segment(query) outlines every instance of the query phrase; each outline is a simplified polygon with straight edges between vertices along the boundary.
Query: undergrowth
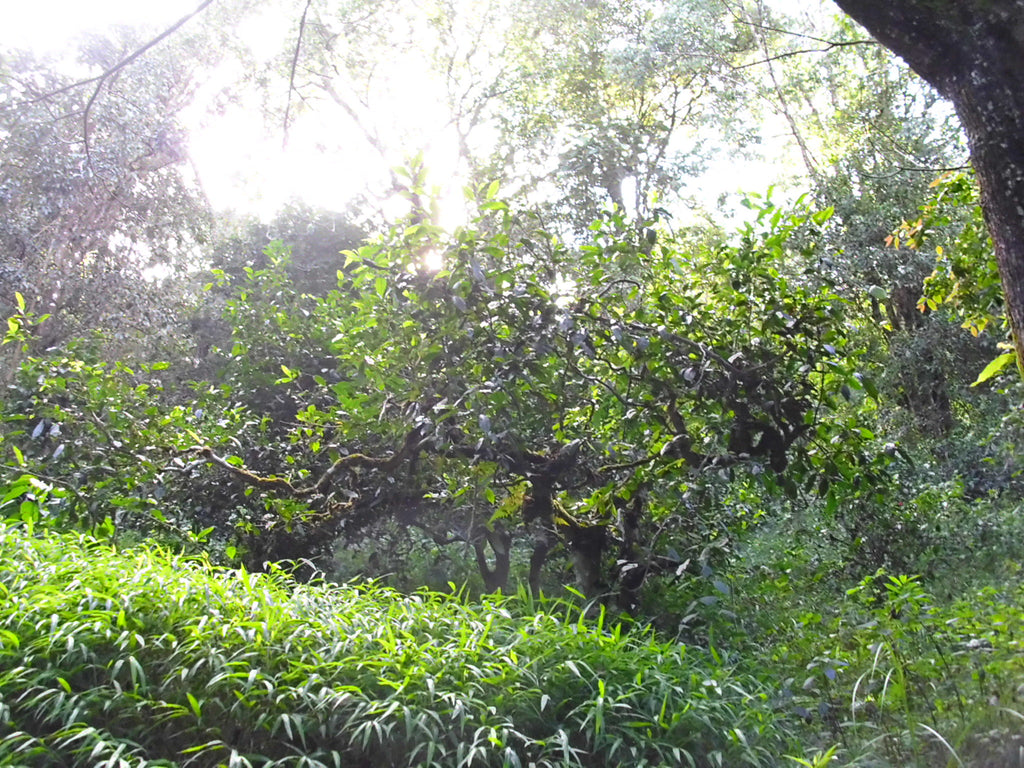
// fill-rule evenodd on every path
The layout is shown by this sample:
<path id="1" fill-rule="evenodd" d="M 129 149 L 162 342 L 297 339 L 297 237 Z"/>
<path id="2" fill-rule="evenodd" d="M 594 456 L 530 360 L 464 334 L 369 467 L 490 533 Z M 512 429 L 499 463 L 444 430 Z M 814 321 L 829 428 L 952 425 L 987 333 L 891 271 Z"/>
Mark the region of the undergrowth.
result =
<path id="1" fill-rule="evenodd" d="M 1024 586 L 1014 580 L 978 588 L 956 599 L 937 599 L 917 576 L 891 575 L 881 570 L 849 583 L 824 573 L 804 573 L 792 579 L 786 574 L 737 575 L 729 580 L 727 599 L 705 610 L 706 627 L 736 656 L 760 660 L 762 668 L 778 682 L 779 707 L 802 719 L 801 753 L 828 755 L 828 760 L 813 765 L 898 767 L 1024 768 Z"/>
<path id="2" fill-rule="evenodd" d="M 1024 589 L 988 587 L 958 601 L 938 601 L 913 577 L 872 574 L 826 600 L 821 586 L 732 578 L 718 586 L 716 602 L 697 600 L 706 633 L 693 632 L 688 645 L 565 603 L 492 596 L 476 603 L 430 591 L 407 595 L 373 584 L 296 584 L 282 570 L 264 574 L 214 567 L 205 558 L 176 555 L 151 544 L 121 551 L 82 535 L 29 534 L 22 525 L 0 526 L 0 765 L 37 766 L 542 766 L 953 766 L 1019 768 L 1024 764 Z"/>
<path id="3" fill-rule="evenodd" d="M 29 535 L 22 527 L 0 526 L 0 763 L 31 766 L 530 766 L 774 765 L 783 751 L 783 723 L 770 708 L 771 691 L 765 685 L 728 667 L 715 652 L 656 639 L 651 633 L 584 619 L 579 611 L 527 612 L 515 599 L 495 598 L 473 605 L 431 592 L 404 596 L 376 585 L 296 585 L 284 573 L 258 574 L 218 568 L 150 546 L 123 551 L 79 535 Z"/>

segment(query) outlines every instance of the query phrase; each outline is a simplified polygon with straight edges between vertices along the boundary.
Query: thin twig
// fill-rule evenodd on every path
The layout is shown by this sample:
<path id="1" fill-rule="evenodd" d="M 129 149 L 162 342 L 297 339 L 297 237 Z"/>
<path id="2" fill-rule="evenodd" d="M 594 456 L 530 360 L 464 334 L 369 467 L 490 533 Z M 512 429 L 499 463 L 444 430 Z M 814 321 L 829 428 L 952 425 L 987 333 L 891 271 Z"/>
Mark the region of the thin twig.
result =
<path id="1" fill-rule="evenodd" d="M 908 166 L 896 166 L 892 173 L 884 174 L 875 174 L 864 172 L 861 174 L 866 178 L 880 180 L 887 180 L 897 177 L 902 173 L 918 173 L 939 174 L 969 170 L 973 167 L 969 164 L 965 165 L 933 168 L 924 166 L 920 167 Z"/>
<path id="2" fill-rule="evenodd" d="M 602 298 L 616 286 L 622 284 L 628 284 L 633 286 L 639 290 L 642 288 L 641 284 L 635 280 L 628 278 L 621 278 L 610 281 L 605 287 L 597 296 L 597 298 Z"/>
<path id="3" fill-rule="evenodd" d="M 289 124 L 291 109 L 291 94 L 296 91 L 294 84 L 295 78 L 306 22 L 308 12 L 312 4 L 312 0 L 307 0 L 299 24 L 298 33 L 290 68 L 288 92 L 286 102 L 286 109 L 284 117 L 284 125 L 283 148 L 287 147 Z"/>
<path id="4" fill-rule="evenodd" d="M 99 76 L 71 85 L 49 94 L 54 95 L 78 86 L 97 83 L 89 99 L 83 112 L 83 132 L 84 146 L 87 162 L 91 166 L 92 162 L 89 141 L 89 120 L 90 112 L 100 93 L 106 81 L 114 74 L 127 66 L 175 32 L 191 19 L 198 15 L 215 2 L 215 0 L 203 0 L 195 10 L 180 19 L 157 36 L 118 62 Z"/>
<path id="5" fill-rule="evenodd" d="M 838 42 L 811 35 L 797 32 L 759 23 L 746 18 L 735 15 L 735 10 L 733 20 L 739 23 L 765 31 L 772 32 L 788 36 L 809 40 L 820 43 L 830 45 L 834 45 Z M 869 39 L 850 41 L 845 44 L 858 43 L 867 43 L 878 44 L 877 41 Z"/>
<path id="6" fill-rule="evenodd" d="M 785 52 L 763 59 L 732 67 L 734 71 L 768 63 L 790 57 L 810 53 L 825 53 L 837 48 L 859 45 L 880 45 L 875 40 L 856 40 L 854 41 L 836 41 L 830 42 L 827 46 L 820 48 L 811 48 Z"/>

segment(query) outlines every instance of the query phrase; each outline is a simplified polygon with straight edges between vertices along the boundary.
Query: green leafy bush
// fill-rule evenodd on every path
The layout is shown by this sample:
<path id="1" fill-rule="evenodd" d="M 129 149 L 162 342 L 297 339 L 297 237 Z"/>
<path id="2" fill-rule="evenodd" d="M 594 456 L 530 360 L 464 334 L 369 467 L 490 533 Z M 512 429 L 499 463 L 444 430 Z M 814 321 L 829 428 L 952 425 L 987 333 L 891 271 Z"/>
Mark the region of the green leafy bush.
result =
<path id="1" fill-rule="evenodd" d="M 228 520 L 235 506 L 214 487 L 200 488 L 191 476 L 197 468 L 193 451 L 197 445 L 234 440 L 261 433 L 261 423 L 223 387 L 199 384 L 165 390 L 162 379 L 176 375 L 167 362 L 154 362 L 130 367 L 124 363 L 99 361 L 87 343 L 78 342 L 44 356 L 25 358 L 8 388 L 0 409 L 0 473 L 8 484 L 7 500 L 18 498 L 17 519 L 58 529 L 76 528 L 110 535 L 128 532 L 168 536 L 177 541 L 200 538 L 216 529 L 231 529 Z"/>
<path id="2" fill-rule="evenodd" d="M 891 457 L 876 449 L 860 417 L 860 405 L 878 395 L 848 322 L 849 305 L 813 269 L 830 212 L 753 203 L 758 217 L 729 240 L 695 243 L 664 228 L 637 230 L 615 216 L 594 224 L 590 241 L 574 248 L 543 228 L 536 216 L 513 212 L 492 187 L 483 193 L 478 217 L 452 234 L 413 221 L 346 255 L 336 289 L 318 297 L 298 295 L 287 274 L 288 250 L 271 247 L 265 267 L 216 277 L 229 294 L 224 317 L 232 329 L 231 348 L 222 350 L 222 382 L 273 425 L 259 440 L 213 447 L 230 453 L 207 480 L 263 501 L 267 521 L 250 524 L 250 562 L 323 556 L 324 544 L 340 540 L 371 550 L 366 559 L 407 571 L 399 553 L 416 551 L 415 541 L 458 546 L 475 561 L 485 590 L 505 589 L 521 578 L 538 592 L 559 568 L 558 583 L 570 577 L 588 597 L 611 593 L 628 609 L 636 607 L 636 585 L 722 542 L 734 520 L 726 500 L 733 480 L 761 484 L 766 494 L 830 493 L 835 501 L 884 474 Z M 343 555 L 338 570 L 362 558 Z"/>

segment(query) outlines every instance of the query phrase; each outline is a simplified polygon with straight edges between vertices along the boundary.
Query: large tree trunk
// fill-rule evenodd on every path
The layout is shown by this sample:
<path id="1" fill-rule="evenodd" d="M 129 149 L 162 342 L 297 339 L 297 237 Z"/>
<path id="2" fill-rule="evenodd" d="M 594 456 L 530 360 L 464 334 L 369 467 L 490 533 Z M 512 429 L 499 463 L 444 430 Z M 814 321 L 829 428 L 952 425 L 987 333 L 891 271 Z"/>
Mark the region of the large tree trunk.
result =
<path id="1" fill-rule="evenodd" d="M 839 6 L 953 103 L 968 136 L 972 158 L 981 189 L 983 210 L 994 244 L 1019 360 L 1024 362 L 1024 0 L 835 0 Z"/>

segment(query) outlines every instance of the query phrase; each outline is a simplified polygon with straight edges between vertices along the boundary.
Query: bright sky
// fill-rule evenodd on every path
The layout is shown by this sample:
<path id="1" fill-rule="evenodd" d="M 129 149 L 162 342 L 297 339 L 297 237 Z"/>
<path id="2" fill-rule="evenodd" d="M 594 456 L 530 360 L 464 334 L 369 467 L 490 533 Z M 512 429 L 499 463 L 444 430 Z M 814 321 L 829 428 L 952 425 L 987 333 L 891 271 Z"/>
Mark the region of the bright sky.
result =
<path id="1" fill-rule="evenodd" d="M 287 199 L 298 197 L 311 204 L 339 210 L 370 181 L 381 178 L 388 167 L 401 164 L 405 158 L 400 154 L 385 159 L 375 155 L 352 130 L 350 121 L 330 105 L 300 118 L 291 130 L 288 148 L 283 150 L 280 130 L 267 131 L 259 118 L 253 119 L 256 107 L 243 104 L 213 118 L 206 116 L 201 94 L 197 108 L 184 116 L 190 132 L 190 152 L 206 192 L 216 207 L 230 207 L 268 217 Z M 3 23 L 0 27 L 0 44 L 31 48 L 41 52 L 59 54 L 73 36 L 84 31 L 100 31 L 113 24 L 146 25 L 160 31 L 196 8 L 201 0 L 37 0 L 0 0 Z M 406 92 L 392 98 L 395 114 L 417 114 L 422 145 L 431 183 L 443 182 L 441 207 L 444 225 L 454 225 L 463 217 L 461 185 L 457 170 L 457 146 L 452 129 L 444 130 L 445 116 L 437 113 L 440 99 L 427 80 L 410 73 L 403 76 Z M 759 167 L 746 161 L 741 175 L 725 161 L 717 163 L 707 178 L 709 204 L 718 193 L 736 191 L 734 184 L 740 179 L 751 189 L 761 190 L 771 182 L 770 174 L 779 170 L 775 164 Z M 268 34 L 280 45 L 280 21 L 255 18 L 247 32 L 255 38 Z M 782 11 L 807 11 L 809 6 L 820 7 L 822 0 L 769 0 Z M 396 133 L 409 132 L 410 126 L 395 126 Z"/>
<path id="2" fill-rule="evenodd" d="M 190 154 L 207 195 L 216 207 L 248 211 L 267 218 L 288 199 L 299 198 L 310 204 L 339 210 L 371 180 L 381 181 L 388 168 L 404 164 L 406 157 L 401 152 L 384 159 L 368 150 L 360 136 L 351 134 L 351 122 L 328 104 L 316 113 L 300 116 L 289 132 L 288 147 L 284 148 L 279 126 L 267 131 L 258 115 L 258 106 L 242 104 L 212 118 L 205 114 L 204 94 L 201 90 L 196 108 L 183 116 L 190 133 Z M 57 55 L 79 33 L 101 31 L 113 25 L 144 25 L 158 32 L 197 8 L 201 0 L 37 0 L 33 2 L 1 0 L 3 23 L 0 27 L 0 44 L 33 49 L 40 53 Z M 461 185 L 455 169 L 455 135 L 441 130 L 448 117 L 434 114 L 435 135 L 424 135 L 426 165 L 430 170 L 430 183 L 447 180 L 441 195 L 450 201 L 441 211 L 461 218 Z M 428 85 L 405 76 L 406 92 L 394 97 L 421 121 L 441 106 Z M 241 31 L 258 49 L 261 37 L 280 46 L 281 21 L 264 15 L 252 17 Z M 216 91 L 215 81 L 207 91 Z"/>
<path id="3" fill-rule="evenodd" d="M 1 0 L 0 5 L 3 23 L 0 27 L 0 43 L 16 45 L 42 51 L 57 51 L 79 32 L 99 31 L 115 24 L 149 24 L 167 26 L 193 10 L 198 4 L 198 0 L 90 0 L 36 0 L 30 3 L 23 0 Z"/>

